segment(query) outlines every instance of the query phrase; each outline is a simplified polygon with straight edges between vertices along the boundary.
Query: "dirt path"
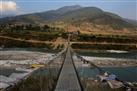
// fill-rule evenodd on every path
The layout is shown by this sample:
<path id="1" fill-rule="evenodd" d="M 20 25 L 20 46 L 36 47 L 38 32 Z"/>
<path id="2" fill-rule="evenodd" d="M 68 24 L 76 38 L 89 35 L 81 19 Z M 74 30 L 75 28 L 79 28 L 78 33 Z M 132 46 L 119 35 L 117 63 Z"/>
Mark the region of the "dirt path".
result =
<path id="1" fill-rule="evenodd" d="M 113 45 L 136 45 L 137 47 L 137 43 L 112 43 L 100 42 L 71 42 L 71 44 L 76 44 L 74 43 L 79 44 L 100 44 Z"/>
<path id="2" fill-rule="evenodd" d="M 15 38 L 6 36 L 0 36 L 0 38 L 11 39 L 12 40 L 23 41 L 33 43 L 39 43 L 52 44 L 56 47 L 55 48 L 59 45 L 60 45 L 64 44 L 65 48 L 67 44 L 67 41 L 64 39 L 60 37 L 57 38 L 56 41 L 47 41 L 33 40 L 27 40 L 19 38 Z M 81 44 L 100 44 L 113 45 L 136 45 L 137 48 L 137 43 L 113 43 L 99 42 L 82 42 L 74 41 L 76 42 L 71 42 L 71 44 L 76 44 L 74 43 Z"/>

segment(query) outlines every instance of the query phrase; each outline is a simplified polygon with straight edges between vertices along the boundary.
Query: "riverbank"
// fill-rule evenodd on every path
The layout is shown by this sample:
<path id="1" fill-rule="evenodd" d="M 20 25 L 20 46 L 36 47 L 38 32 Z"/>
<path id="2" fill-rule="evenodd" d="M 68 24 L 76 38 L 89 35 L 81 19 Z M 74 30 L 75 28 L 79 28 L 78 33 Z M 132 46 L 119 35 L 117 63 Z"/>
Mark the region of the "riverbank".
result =
<path id="1" fill-rule="evenodd" d="M 133 59 L 119 59 L 121 58 L 117 59 L 119 58 L 114 58 L 100 57 L 95 57 L 83 56 L 83 58 L 91 62 L 100 67 L 137 67 L 137 60 Z"/>
<path id="2" fill-rule="evenodd" d="M 77 54 L 81 56 L 85 59 L 91 62 L 100 67 L 137 67 L 137 51 L 129 51 L 113 50 L 74 50 Z"/>
<path id="3" fill-rule="evenodd" d="M 14 68 L 22 67 L 24 68 L 29 67 L 33 64 L 40 64 L 38 63 L 42 64 L 47 63 L 50 58 L 54 56 L 55 53 L 48 53 L 32 51 L 28 51 L 20 49 L 21 50 L 14 50 L 8 49 L 10 50 L 1 50 L 0 53 L 0 65 L 1 67 Z"/>

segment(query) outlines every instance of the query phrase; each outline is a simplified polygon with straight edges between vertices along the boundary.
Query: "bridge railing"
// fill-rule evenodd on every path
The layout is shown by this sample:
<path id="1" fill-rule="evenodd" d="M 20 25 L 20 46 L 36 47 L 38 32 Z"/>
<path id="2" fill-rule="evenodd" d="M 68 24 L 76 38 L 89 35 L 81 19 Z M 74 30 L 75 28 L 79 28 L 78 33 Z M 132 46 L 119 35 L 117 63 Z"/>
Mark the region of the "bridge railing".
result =
<path id="1" fill-rule="evenodd" d="M 45 62 L 46 63 L 44 67 L 41 67 L 30 75 L 27 79 L 23 79 L 23 81 L 17 84 L 11 89 L 5 90 L 8 91 L 54 91 L 58 78 L 59 75 L 65 58 L 66 49 L 65 49 L 60 52 L 54 55 L 53 58 L 52 58 L 47 62 L 49 63 Z"/>
<path id="2" fill-rule="evenodd" d="M 82 85 L 84 91 L 115 91 L 113 90 L 118 91 L 125 91 L 125 89 L 123 88 L 114 89 L 110 88 L 107 84 L 102 84 L 102 82 L 100 80 L 99 76 L 102 75 L 103 75 L 107 72 L 108 74 L 112 74 L 108 72 L 109 71 L 104 70 L 88 60 L 84 59 L 83 57 L 72 50 L 73 56 L 73 58 L 77 71 L 78 74 Z M 124 83 L 121 81 L 120 81 L 120 82 Z M 123 86 L 126 87 L 126 85 Z"/>
<path id="3" fill-rule="evenodd" d="M 109 75 L 113 74 L 106 70 L 104 70 L 96 65 L 92 62 L 83 58 L 83 57 L 72 50 L 74 62 L 77 69 L 78 74 L 80 78 L 83 88 L 84 91 L 115 91 L 113 90 L 120 91 L 129 91 L 130 88 L 130 91 L 136 91 L 137 89 L 137 88 L 132 87 L 131 85 L 126 82 L 121 80 L 118 78 L 115 79 L 115 81 L 119 81 L 117 82 L 119 83 L 114 82 L 113 81 L 109 87 L 108 85 L 103 86 L 101 82 L 100 83 L 101 78 L 100 80 L 99 76 L 104 75 L 105 75 L 106 72 L 108 76 Z M 113 85 L 113 87 L 111 87 L 111 86 L 113 83 L 115 84 L 116 83 L 117 85 L 117 86 Z M 116 87 L 118 86 L 118 88 Z M 124 85 L 121 85 L 122 84 Z"/>
<path id="4" fill-rule="evenodd" d="M 56 55 L 57 57 L 50 61 L 47 65 L 48 73 L 47 77 L 50 77 L 48 78 L 49 82 L 48 80 L 48 84 L 50 87 L 51 88 L 47 91 L 54 91 L 56 85 L 60 74 L 61 70 L 62 69 L 66 54 L 66 48 L 64 51 L 60 52 L 57 54 Z"/>
<path id="5" fill-rule="evenodd" d="M 89 87 L 88 80 L 90 78 L 91 78 L 90 72 L 88 71 L 92 71 L 90 70 L 91 68 L 91 66 L 93 70 L 94 69 L 97 74 L 99 74 L 99 73 L 98 69 L 94 67 L 90 65 L 91 64 L 87 62 L 87 63 L 83 61 L 84 59 L 79 55 L 72 50 L 71 49 L 72 53 L 73 56 L 71 57 L 73 58 L 76 69 L 77 72 L 79 77 L 80 81 L 83 91 L 97 91 L 95 90 L 91 90 L 93 89 L 89 90 L 88 85 Z M 96 78 L 95 74 L 94 77 L 95 78 Z M 92 74 L 93 72 L 94 71 L 91 72 Z"/>

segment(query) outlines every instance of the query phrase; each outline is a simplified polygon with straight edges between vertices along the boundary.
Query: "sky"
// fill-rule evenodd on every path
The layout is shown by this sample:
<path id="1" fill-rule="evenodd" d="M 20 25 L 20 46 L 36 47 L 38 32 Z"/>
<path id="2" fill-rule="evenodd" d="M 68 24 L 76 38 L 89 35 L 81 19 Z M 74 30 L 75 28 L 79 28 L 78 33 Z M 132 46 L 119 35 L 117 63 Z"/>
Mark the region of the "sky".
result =
<path id="1" fill-rule="evenodd" d="M 0 15 L 1 15 L 0 17 L 15 15 L 27 14 L 30 13 L 46 11 L 50 10 L 57 9 L 64 6 L 79 5 L 85 7 L 91 6 L 92 7 L 96 7 L 100 8 L 105 11 L 114 13 L 119 15 L 124 18 L 132 19 L 137 20 L 137 0 L 0 0 Z"/>

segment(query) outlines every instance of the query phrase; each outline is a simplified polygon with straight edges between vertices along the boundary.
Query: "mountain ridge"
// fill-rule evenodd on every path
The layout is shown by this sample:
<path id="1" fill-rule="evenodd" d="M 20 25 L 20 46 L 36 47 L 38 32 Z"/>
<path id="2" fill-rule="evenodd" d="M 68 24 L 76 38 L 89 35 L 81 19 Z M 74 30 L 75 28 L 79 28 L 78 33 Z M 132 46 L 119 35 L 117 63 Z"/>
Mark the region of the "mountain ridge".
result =
<path id="1" fill-rule="evenodd" d="M 134 24 L 130 23 L 126 20 L 123 19 L 123 18 L 116 14 L 109 12 L 103 11 L 102 9 L 95 7 L 84 7 L 77 5 L 74 5 L 70 6 L 65 6 L 55 10 L 46 11 L 44 12 L 36 13 L 21 15 L 13 17 L 9 17 L 3 18 L 0 19 L 1 24 L 5 23 L 20 24 L 41 24 L 57 22 L 62 22 L 74 24 L 79 24 L 79 25 L 83 22 L 91 23 L 95 24 L 108 25 L 112 27 L 121 28 L 125 28 L 130 27 L 130 28 L 134 27 Z"/>

